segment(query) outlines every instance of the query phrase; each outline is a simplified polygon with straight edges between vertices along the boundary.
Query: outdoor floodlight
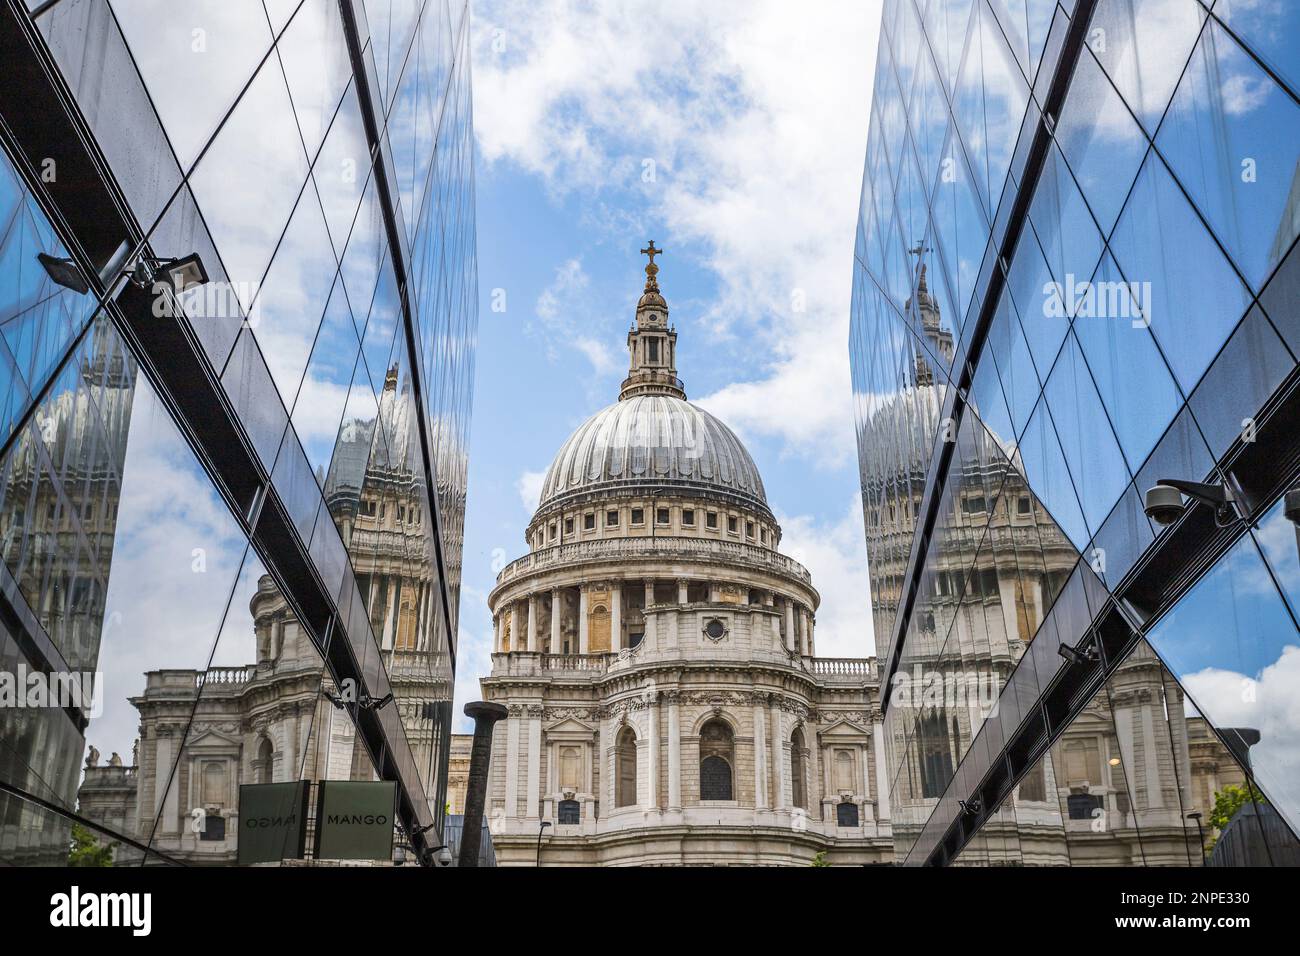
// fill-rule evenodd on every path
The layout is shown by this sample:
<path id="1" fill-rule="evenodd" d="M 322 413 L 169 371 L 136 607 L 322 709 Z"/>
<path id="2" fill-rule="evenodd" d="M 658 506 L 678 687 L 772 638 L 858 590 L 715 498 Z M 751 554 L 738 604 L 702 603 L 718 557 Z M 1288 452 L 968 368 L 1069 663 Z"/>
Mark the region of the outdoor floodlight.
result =
<path id="1" fill-rule="evenodd" d="M 1094 662 L 1100 659 L 1100 654 L 1093 642 L 1086 640 L 1079 648 L 1063 643 L 1058 646 L 1058 654 L 1072 664 L 1078 664 L 1088 662 Z"/>
<path id="2" fill-rule="evenodd" d="M 198 253 L 192 253 L 179 258 L 158 259 L 143 254 L 128 274 L 133 284 L 142 289 L 149 288 L 157 282 L 165 281 L 172 289 L 178 295 L 192 288 L 203 285 L 209 281 L 209 277 Z"/>
<path id="3" fill-rule="evenodd" d="M 71 258 L 58 258 L 42 252 L 37 254 L 38 260 L 51 280 L 58 285 L 83 295 L 89 292 L 89 285 Z"/>

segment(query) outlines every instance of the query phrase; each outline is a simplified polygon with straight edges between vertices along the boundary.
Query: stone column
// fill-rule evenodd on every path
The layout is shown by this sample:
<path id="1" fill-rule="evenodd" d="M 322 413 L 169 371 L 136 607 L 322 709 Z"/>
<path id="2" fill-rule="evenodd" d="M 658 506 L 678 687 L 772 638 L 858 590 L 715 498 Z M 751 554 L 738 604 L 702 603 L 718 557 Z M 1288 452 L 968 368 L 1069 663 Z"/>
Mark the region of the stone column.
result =
<path id="1" fill-rule="evenodd" d="M 585 584 L 579 590 L 578 653 L 586 655 L 588 651 L 588 594 Z"/>
<path id="2" fill-rule="evenodd" d="M 527 780 L 525 796 L 526 804 L 523 816 L 530 820 L 537 820 L 540 810 L 540 761 L 542 741 L 541 725 L 542 721 L 542 706 L 536 705 L 528 708 L 527 735 Z"/>
<path id="3" fill-rule="evenodd" d="M 610 651 L 617 654 L 622 648 L 622 619 L 621 596 L 621 582 L 616 581 L 611 585 L 610 604 L 611 623 L 610 642 Z"/>
<path id="4" fill-rule="evenodd" d="M 519 740 L 520 720 L 515 716 L 508 716 L 507 721 L 507 761 L 505 771 L 505 815 L 509 820 L 518 817 L 518 771 L 520 739 Z"/>
<path id="5" fill-rule="evenodd" d="M 658 809 L 658 712 L 657 691 L 652 691 L 647 694 L 647 729 L 646 741 L 648 753 L 647 768 L 647 796 L 646 808 L 651 810 Z"/>
<path id="6" fill-rule="evenodd" d="M 819 759 L 820 753 L 817 743 L 817 734 L 814 726 L 810 720 L 803 726 L 805 745 L 808 752 L 807 763 L 806 802 L 810 819 L 822 819 L 822 789 Z"/>
<path id="7" fill-rule="evenodd" d="M 762 704 L 756 697 L 753 707 L 753 731 L 755 790 L 755 804 L 757 809 L 764 809 L 770 806 L 768 795 L 768 765 L 765 727 L 766 717 Z"/>
<path id="8" fill-rule="evenodd" d="M 689 581 L 680 578 L 677 582 L 678 592 L 678 601 L 679 605 L 685 605 L 689 603 Z"/>
<path id="9" fill-rule="evenodd" d="M 798 615 L 799 635 L 799 651 L 802 656 L 807 656 L 810 654 L 809 641 L 809 617 L 806 609 L 801 608 Z"/>
<path id="10" fill-rule="evenodd" d="M 656 637 L 652 621 L 648 613 L 645 613 L 645 625 L 643 640 L 648 650 L 656 649 L 657 645 Z M 647 579 L 644 583 L 645 595 L 644 600 L 645 612 L 655 603 L 654 579 Z"/>
<path id="11" fill-rule="evenodd" d="M 551 617 L 551 654 L 561 654 L 563 650 L 562 628 L 563 594 L 562 589 L 556 588 L 552 590 Z"/>
<path id="12" fill-rule="evenodd" d="M 794 651 L 797 646 L 794 628 L 794 608 L 793 603 L 789 598 L 785 599 L 784 614 L 785 631 L 784 644 L 787 650 Z"/>
<path id="13" fill-rule="evenodd" d="M 528 603 L 527 648 L 528 652 L 536 652 L 538 648 L 537 620 L 538 614 L 538 603 L 536 594 L 530 593 L 527 599 Z"/>
<path id="14" fill-rule="evenodd" d="M 862 773 L 863 798 L 864 800 L 862 822 L 875 822 L 875 812 L 872 807 L 872 795 L 871 774 L 868 764 L 868 746 L 861 747 Z"/>
<path id="15" fill-rule="evenodd" d="M 679 704 L 679 696 L 677 692 L 670 692 L 666 695 L 668 704 L 668 806 L 670 810 L 678 811 L 682 808 L 681 791 Z"/>
<path id="16" fill-rule="evenodd" d="M 519 601 L 512 601 L 510 605 L 510 650 L 514 651 L 519 649 L 520 640 Z"/>
<path id="17" fill-rule="evenodd" d="M 499 653 L 501 649 L 501 620 L 499 614 L 493 614 L 493 653 Z"/>
<path id="18" fill-rule="evenodd" d="M 890 796 L 888 772 L 885 757 L 885 745 L 882 721 L 876 720 L 872 725 L 876 774 L 876 784 L 877 816 L 882 821 L 890 818 Z"/>
<path id="19" fill-rule="evenodd" d="M 488 783 L 493 725 L 507 714 L 506 708 L 499 704 L 479 701 L 467 704 L 464 709 L 465 714 L 475 720 L 475 728 L 468 773 L 463 823 L 465 828 L 462 833 L 474 838 L 462 838 L 458 863 L 461 868 L 478 866 L 481 840 L 478 836 L 481 832 Z"/>
<path id="20" fill-rule="evenodd" d="M 779 700 L 774 694 L 769 701 L 769 709 L 771 728 L 772 762 L 773 771 L 772 776 L 773 782 L 772 805 L 776 811 L 785 808 L 784 791 L 785 770 L 784 763 L 784 742 L 781 725 Z"/>

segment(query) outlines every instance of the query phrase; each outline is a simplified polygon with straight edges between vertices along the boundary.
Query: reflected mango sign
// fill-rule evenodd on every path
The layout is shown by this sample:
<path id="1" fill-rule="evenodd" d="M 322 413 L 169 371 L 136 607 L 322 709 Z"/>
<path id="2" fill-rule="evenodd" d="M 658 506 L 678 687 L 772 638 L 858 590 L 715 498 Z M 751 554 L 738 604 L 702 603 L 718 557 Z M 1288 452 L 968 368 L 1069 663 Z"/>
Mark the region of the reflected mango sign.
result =
<path id="1" fill-rule="evenodd" d="M 308 783 L 304 781 L 268 784 L 246 784 L 240 786 L 237 849 L 237 862 L 239 866 L 303 858 L 305 854 L 308 816 Z"/>
<path id="2" fill-rule="evenodd" d="M 339 860 L 387 860 L 392 858 L 396 800 L 396 783 L 392 781 L 369 782 L 349 781 L 322 781 L 319 785 L 316 820 L 316 858 Z"/>

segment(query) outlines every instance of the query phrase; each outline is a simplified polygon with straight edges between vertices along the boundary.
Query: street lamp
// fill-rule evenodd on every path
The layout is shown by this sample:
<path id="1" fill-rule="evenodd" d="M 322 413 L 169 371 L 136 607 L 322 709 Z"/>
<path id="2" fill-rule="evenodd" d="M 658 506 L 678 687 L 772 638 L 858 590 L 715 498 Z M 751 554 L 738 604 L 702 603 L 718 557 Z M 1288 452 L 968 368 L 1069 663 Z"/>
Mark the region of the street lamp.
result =
<path id="1" fill-rule="evenodd" d="M 1198 830 L 1198 842 L 1202 859 L 1202 864 L 1204 867 L 1205 859 L 1205 844 L 1202 823 L 1203 814 L 1199 811 L 1194 811 L 1187 814 L 1185 818 L 1195 820 Z"/>
<path id="2" fill-rule="evenodd" d="M 540 859 L 542 839 L 545 829 L 551 826 L 551 822 L 545 820 L 540 822 L 537 845 L 536 860 L 536 866 L 540 868 Z"/>

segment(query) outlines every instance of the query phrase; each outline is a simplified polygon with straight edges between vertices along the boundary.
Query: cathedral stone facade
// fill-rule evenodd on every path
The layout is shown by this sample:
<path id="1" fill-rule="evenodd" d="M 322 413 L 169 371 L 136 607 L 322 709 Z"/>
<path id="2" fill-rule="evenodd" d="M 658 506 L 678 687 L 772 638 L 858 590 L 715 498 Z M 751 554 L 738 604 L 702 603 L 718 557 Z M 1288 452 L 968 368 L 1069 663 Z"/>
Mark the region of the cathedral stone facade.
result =
<path id="1" fill-rule="evenodd" d="M 556 455 L 525 537 L 530 551 L 501 570 L 489 600 L 494 623 L 493 670 L 481 683 L 485 699 L 505 704 L 510 714 L 496 729 L 487 812 L 499 864 L 554 865 L 807 865 L 818 857 L 836 865 L 890 862 L 892 843 L 875 659 L 816 658 L 815 615 L 820 600 L 807 569 L 779 552 L 781 533 L 752 458 L 728 426 L 688 401 L 676 370 L 677 333 L 670 325 L 651 242 L 645 284 L 627 340 L 631 367 L 616 401 L 578 428 Z"/>

